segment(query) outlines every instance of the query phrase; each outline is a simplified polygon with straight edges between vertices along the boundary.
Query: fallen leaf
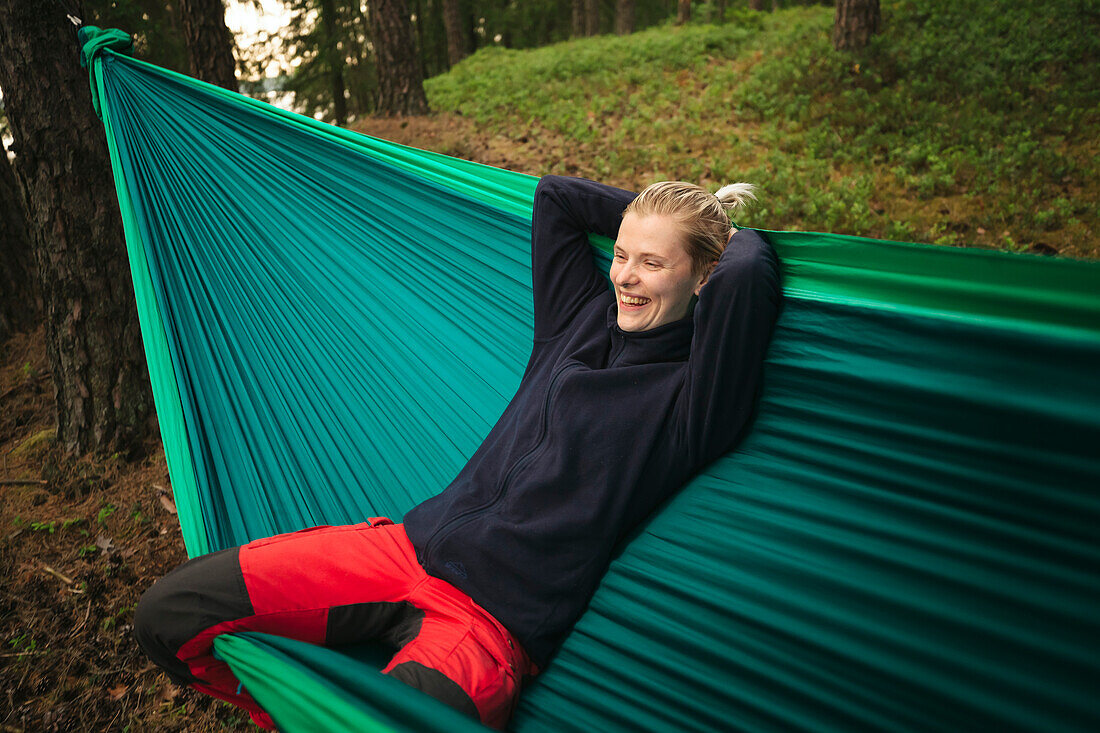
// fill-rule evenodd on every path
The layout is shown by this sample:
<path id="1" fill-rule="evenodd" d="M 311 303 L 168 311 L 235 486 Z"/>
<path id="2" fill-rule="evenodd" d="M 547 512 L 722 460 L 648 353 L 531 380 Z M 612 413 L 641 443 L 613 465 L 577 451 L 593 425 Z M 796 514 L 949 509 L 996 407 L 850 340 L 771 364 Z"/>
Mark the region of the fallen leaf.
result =
<path id="1" fill-rule="evenodd" d="M 130 686 L 121 684 L 108 690 L 109 697 L 113 701 L 117 701 L 125 695 Z"/>
<path id="2" fill-rule="evenodd" d="M 112 539 L 104 535 L 99 534 L 94 544 L 107 555 L 112 555 L 118 552 L 117 548 L 113 543 Z"/>
<path id="3" fill-rule="evenodd" d="M 159 500 L 164 509 L 173 515 L 178 514 L 174 503 L 171 498 L 163 494 L 159 496 Z"/>
<path id="4" fill-rule="evenodd" d="M 162 705 L 172 703 L 179 693 L 179 688 L 170 682 L 165 682 L 158 686 L 157 690 L 154 696 L 153 703 L 154 707 L 159 707 Z"/>
<path id="5" fill-rule="evenodd" d="M 169 490 L 158 484 L 153 484 L 152 486 L 156 491 L 159 500 L 163 508 L 171 514 L 177 514 L 177 510 Z"/>
<path id="6" fill-rule="evenodd" d="M 987 231 L 983 228 L 979 227 L 975 231 L 980 235 L 984 235 Z"/>

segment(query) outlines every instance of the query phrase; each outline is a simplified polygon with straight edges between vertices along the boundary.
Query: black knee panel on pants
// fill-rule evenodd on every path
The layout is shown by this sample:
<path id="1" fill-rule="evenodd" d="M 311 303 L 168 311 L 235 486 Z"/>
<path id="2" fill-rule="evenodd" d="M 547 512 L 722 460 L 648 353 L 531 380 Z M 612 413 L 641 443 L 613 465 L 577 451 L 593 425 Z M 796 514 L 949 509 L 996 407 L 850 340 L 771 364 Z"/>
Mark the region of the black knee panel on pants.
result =
<path id="1" fill-rule="evenodd" d="M 239 546 L 197 557 L 179 566 L 159 580 L 143 594 L 134 613 L 134 637 L 152 661 L 164 669 L 177 684 L 188 684 L 197 680 L 175 655 L 183 645 L 206 629 L 217 624 L 253 615 L 254 610 L 248 595 L 239 563 Z"/>
<path id="2" fill-rule="evenodd" d="M 408 661 L 397 665 L 389 671 L 388 675 L 422 691 L 459 711 L 480 721 L 480 715 L 473 701 L 461 686 L 440 672 L 415 661 Z"/>

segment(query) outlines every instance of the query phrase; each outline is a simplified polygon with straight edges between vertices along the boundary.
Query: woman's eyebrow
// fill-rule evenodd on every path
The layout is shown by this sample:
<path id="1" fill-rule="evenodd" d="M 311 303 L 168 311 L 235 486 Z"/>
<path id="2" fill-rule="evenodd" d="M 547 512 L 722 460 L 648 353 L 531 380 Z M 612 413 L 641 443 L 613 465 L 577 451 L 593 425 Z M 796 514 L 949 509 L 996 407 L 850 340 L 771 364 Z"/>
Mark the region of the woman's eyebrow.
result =
<path id="1" fill-rule="evenodd" d="M 663 261 L 669 259 L 664 255 L 652 252 L 643 251 L 637 254 L 637 256 L 643 258 L 659 259 Z M 626 251 L 616 242 L 613 246 L 613 251 Z"/>

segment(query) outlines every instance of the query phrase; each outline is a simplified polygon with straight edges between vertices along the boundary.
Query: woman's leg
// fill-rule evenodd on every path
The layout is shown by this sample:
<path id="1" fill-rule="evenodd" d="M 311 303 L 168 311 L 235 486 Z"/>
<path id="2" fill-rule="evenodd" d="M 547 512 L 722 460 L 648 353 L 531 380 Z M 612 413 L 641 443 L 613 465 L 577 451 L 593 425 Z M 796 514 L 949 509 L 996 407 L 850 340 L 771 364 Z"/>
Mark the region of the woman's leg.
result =
<path id="1" fill-rule="evenodd" d="M 135 612 L 135 636 L 148 655 L 176 681 L 248 709 L 259 725 L 273 727 L 270 718 L 241 686 L 227 665 L 213 656 L 213 640 L 218 634 L 242 631 L 260 631 L 320 644 L 342 644 L 378 637 L 397 647 L 414 637 L 424 614 L 407 600 L 410 592 L 426 575 L 406 549 L 403 528 L 381 517 L 366 524 L 340 527 L 319 527 L 269 538 L 196 558 L 169 573 L 144 594 Z"/>

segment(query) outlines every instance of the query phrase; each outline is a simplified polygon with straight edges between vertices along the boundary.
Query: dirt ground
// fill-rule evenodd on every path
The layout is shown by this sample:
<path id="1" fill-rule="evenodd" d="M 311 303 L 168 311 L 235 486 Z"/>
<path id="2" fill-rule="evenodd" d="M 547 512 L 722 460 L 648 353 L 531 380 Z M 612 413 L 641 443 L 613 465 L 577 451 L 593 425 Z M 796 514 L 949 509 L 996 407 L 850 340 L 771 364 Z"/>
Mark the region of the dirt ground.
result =
<path id="1" fill-rule="evenodd" d="M 151 444 L 146 458 L 130 464 L 113 457 L 64 460 L 54 444 L 54 395 L 46 358 L 43 328 L 32 333 L 17 335 L 0 347 L 0 729 L 4 733 L 51 731 L 208 731 L 259 730 L 236 708 L 190 690 L 177 688 L 145 658 L 132 638 L 133 609 L 144 589 L 186 558 L 161 444 Z"/>

